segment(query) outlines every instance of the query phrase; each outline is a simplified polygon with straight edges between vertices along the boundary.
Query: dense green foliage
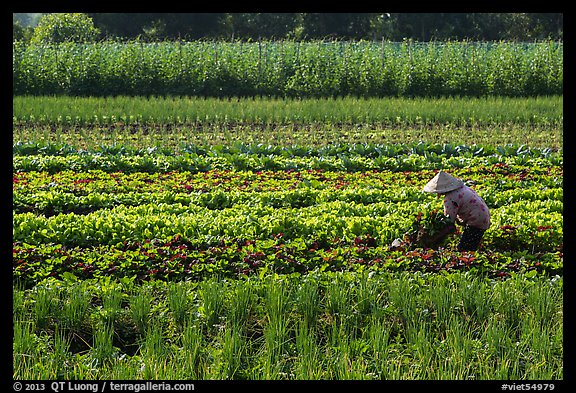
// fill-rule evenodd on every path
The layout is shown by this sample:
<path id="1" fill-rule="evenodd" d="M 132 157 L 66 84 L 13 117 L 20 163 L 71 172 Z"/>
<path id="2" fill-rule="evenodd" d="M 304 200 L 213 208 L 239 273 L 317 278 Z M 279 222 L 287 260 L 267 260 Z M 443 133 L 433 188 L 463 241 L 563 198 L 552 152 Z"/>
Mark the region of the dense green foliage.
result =
<path id="1" fill-rule="evenodd" d="M 74 42 L 83 43 L 95 41 L 99 31 L 94 25 L 92 19 L 85 14 L 81 13 L 52 13 L 41 17 L 38 25 L 35 29 L 30 41 L 32 45 L 55 44 L 65 42 Z"/>
<path id="2" fill-rule="evenodd" d="M 213 279 L 201 281 L 133 283 L 129 280 L 75 279 L 72 275 L 63 280 L 45 280 L 32 291 L 15 287 L 13 299 L 14 341 L 13 369 L 15 379 L 84 380 L 114 379 L 127 380 L 366 380 L 547 380 L 558 386 L 563 378 L 563 279 L 515 275 L 507 280 L 488 280 L 472 274 L 379 273 L 316 272 L 307 274 L 253 276 L 242 280 Z"/>
<path id="3" fill-rule="evenodd" d="M 65 44 L 36 46 L 13 43 L 13 91 L 15 95 L 49 95 L 62 94 L 91 96 L 134 95 L 214 96 L 218 97 L 241 96 L 316 97 L 357 96 L 365 97 L 426 96 L 506 96 L 510 97 L 563 94 L 563 44 L 550 42 L 529 44 L 452 42 L 438 43 L 312 42 L 281 41 L 251 43 L 194 41 L 196 42 L 130 43 Z"/>

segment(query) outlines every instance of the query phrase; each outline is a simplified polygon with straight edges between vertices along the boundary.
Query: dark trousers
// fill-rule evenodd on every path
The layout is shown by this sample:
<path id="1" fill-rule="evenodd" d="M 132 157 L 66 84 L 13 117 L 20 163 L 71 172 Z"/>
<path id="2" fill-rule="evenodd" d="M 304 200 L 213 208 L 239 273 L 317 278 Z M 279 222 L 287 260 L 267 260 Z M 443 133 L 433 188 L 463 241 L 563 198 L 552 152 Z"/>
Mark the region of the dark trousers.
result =
<path id="1" fill-rule="evenodd" d="M 458 251 L 476 251 L 478 248 L 482 239 L 485 230 L 470 226 L 466 226 L 459 242 L 458 247 Z"/>

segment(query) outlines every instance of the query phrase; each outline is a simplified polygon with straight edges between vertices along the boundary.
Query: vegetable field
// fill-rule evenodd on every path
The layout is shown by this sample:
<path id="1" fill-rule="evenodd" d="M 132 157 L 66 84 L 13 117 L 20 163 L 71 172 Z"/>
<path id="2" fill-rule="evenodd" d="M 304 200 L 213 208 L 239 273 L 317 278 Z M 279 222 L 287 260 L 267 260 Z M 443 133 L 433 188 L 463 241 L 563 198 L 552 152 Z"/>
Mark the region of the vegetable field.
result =
<path id="1" fill-rule="evenodd" d="M 434 380 L 563 380 L 563 121 L 562 96 L 466 98 L 324 98 L 320 99 L 160 97 L 70 97 L 15 94 L 13 110 L 13 379 L 43 379 L 334 380 Z M 477 252 L 456 251 L 460 230 L 437 248 L 389 246 L 422 226 L 431 229 L 442 214 L 442 200 L 421 189 L 442 168 L 475 189 L 490 207 L 492 222 Z M 269 49 L 267 60 L 296 49 L 287 46 Z M 21 63 L 36 58 L 16 51 Z M 83 48 L 93 56 L 104 56 L 95 48 Z M 245 46 L 254 56 L 258 46 Z"/>

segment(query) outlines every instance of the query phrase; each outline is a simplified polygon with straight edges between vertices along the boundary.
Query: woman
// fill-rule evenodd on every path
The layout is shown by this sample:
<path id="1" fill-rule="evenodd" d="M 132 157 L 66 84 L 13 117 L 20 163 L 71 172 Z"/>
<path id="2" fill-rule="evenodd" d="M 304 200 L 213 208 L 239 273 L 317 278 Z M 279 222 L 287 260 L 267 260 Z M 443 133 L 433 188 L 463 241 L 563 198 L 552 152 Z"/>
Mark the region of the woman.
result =
<path id="1" fill-rule="evenodd" d="M 451 223 L 441 230 L 437 235 L 434 240 L 442 238 L 456 231 L 455 222 L 464 226 L 464 230 L 458 246 L 458 251 L 477 251 L 484 233 L 490 226 L 490 215 L 489 210 L 484 200 L 477 195 L 476 192 L 464 184 L 462 180 L 458 179 L 441 170 L 437 175 L 424 186 L 424 191 L 437 194 L 444 197 L 444 214 L 450 218 Z"/>

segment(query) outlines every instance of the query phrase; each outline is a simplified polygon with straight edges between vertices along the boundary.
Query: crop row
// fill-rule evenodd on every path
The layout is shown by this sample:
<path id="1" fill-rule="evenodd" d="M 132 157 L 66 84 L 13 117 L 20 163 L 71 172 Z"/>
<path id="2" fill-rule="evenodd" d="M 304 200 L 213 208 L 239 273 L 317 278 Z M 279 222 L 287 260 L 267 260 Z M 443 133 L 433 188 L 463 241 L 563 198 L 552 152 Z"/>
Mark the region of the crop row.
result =
<path id="1" fill-rule="evenodd" d="M 334 144 L 363 145 L 388 145 L 408 144 L 422 140 L 443 145 L 448 141 L 453 141 L 452 146 L 506 146 L 512 141 L 520 141 L 531 149 L 549 149 L 554 152 L 561 151 L 564 143 L 562 125 L 526 127 L 513 124 L 494 125 L 490 126 L 478 125 L 459 127 L 453 125 L 411 126 L 390 126 L 375 124 L 328 124 L 320 123 L 283 125 L 279 124 L 263 125 L 245 124 L 231 126 L 225 123 L 212 123 L 210 124 L 173 126 L 168 124 L 155 126 L 143 125 L 75 126 L 53 125 L 14 125 L 12 137 L 13 145 L 28 143 L 23 141 L 43 141 L 38 145 L 69 145 L 79 150 L 100 151 L 113 147 L 124 146 L 125 150 L 154 150 L 160 152 L 169 150 L 176 154 L 184 153 L 190 146 L 235 146 L 240 144 L 283 147 L 291 149 L 295 146 L 304 146 L 319 148 Z"/>
<path id="2" fill-rule="evenodd" d="M 485 45 L 467 42 L 434 43 L 417 45 L 411 43 L 341 42 L 297 42 L 281 41 L 266 43 L 167 42 L 158 44 L 104 42 L 93 44 L 26 45 L 19 43 L 13 44 L 13 91 L 15 95 L 70 95 L 101 96 L 128 95 L 231 96 L 327 97 L 348 95 L 368 97 L 407 96 L 537 96 L 563 93 L 563 45 L 559 43 L 516 44 L 503 42 Z"/>
<path id="3" fill-rule="evenodd" d="M 119 96 L 113 97 L 13 96 L 13 122 L 14 126 L 48 124 L 52 125 L 81 127 L 100 126 L 178 126 L 189 125 L 198 128 L 214 124 L 226 124 L 230 129 L 242 125 L 262 126 L 260 125 L 321 124 L 325 127 L 329 125 L 369 125 L 376 124 L 389 127 L 417 127 L 437 125 L 452 125 L 456 127 L 473 126 L 486 127 L 505 124 L 527 127 L 561 126 L 563 119 L 562 95 L 519 98 L 499 97 L 448 97 L 440 99 L 391 97 L 382 99 L 349 97 L 316 99 L 285 99 L 258 97 L 249 100 L 188 97 L 163 97 L 153 96 L 139 97 Z"/>
<path id="4" fill-rule="evenodd" d="M 177 171 L 204 172 L 212 170 L 243 170 L 256 171 L 273 170 L 277 171 L 298 170 L 361 171 L 383 170 L 400 172 L 427 169 L 463 168 L 473 166 L 490 166 L 495 164 L 512 165 L 558 166 L 563 164 L 563 154 L 552 154 L 548 157 L 532 157 L 528 155 L 508 156 L 494 155 L 483 157 L 457 156 L 448 157 L 431 152 L 424 155 L 402 155 L 395 157 L 382 156 L 373 158 L 361 156 L 347 156 L 293 157 L 222 153 L 214 156 L 205 156 L 194 153 L 188 153 L 177 156 L 137 156 L 107 155 L 83 152 L 63 156 L 28 155 L 24 156 L 13 156 L 13 171 L 46 171 L 52 173 L 68 170 L 82 172 L 92 170 L 103 170 L 109 172 L 136 172 L 163 173 Z"/>
<path id="5" fill-rule="evenodd" d="M 421 191 L 423 184 L 435 175 L 434 171 L 428 170 L 416 172 L 331 172 L 319 171 L 265 171 L 256 173 L 250 172 L 212 171 L 199 173 L 183 172 L 173 172 L 161 174 L 92 171 L 81 173 L 66 171 L 50 174 L 46 172 L 20 172 L 13 175 L 13 213 L 31 212 L 48 216 L 60 213 L 75 213 L 80 214 L 120 205 L 135 206 L 154 203 L 159 204 L 179 203 L 185 206 L 195 205 L 212 209 L 223 209 L 238 204 L 279 207 L 304 207 L 332 201 L 354 202 L 364 204 L 386 201 L 393 203 L 405 200 L 423 203 L 430 197 Z M 454 175 L 462 178 L 480 192 L 490 208 L 497 207 L 522 200 L 563 200 L 563 171 L 561 167 L 531 168 L 495 165 L 491 167 L 468 168 L 454 171 Z"/>
<path id="6" fill-rule="evenodd" d="M 506 239 L 498 239 L 501 247 L 496 251 L 493 243 L 488 242 L 482 252 L 462 253 L 454 251 L 453 244 L 441 249 L 391 250 L 369 235 L 358 236 L 348 241 L 341 239 L 326 240 L 310 238 L 285 239 L 283 233 L 267 239 L 221 238 L 217 244 L 210 245 L 186 240 L 179 235 L 163 241 L 158 239 L 141 241 L 127 240 L 117 245 L 100 245 L 88 247 L 69 247 L 59 244 L 33 245 L 19 241 L 13 243 L 13 279 L 22 285 L 30 287 L 50 277 L 61 279 L 71 276 L 83 279 L 109 277 L 115 280 L 125 278 L 138 282 L 154 280 L 176 281 L 201 280 L 214 276 L 233 278 L 274 273 L 283 274 L 299 273 L 303 274 L 316 271 L 401 271 L 442 272 L 467 271 L 499 278 L 508 277 L 513 273 L 526 273 L 532 271 L 550 276 L 563 273 L 563 252 L 544 250 L 542 246 L 548 241 L 553 242 L 559 240 L 553 227 L 538 227 L 534 230 L 530 244 L 520 242 L 522 237 L 515 234 L 519 227 L 506 226 L 496 231 L 505 234 Z M 524 250 L 528 245 L 536 247 L 543 251 L 533 252 Z M 519 249 L 505 250 L 506 246 L 513 248 L 512 243 Z"/>
<path id="7" fill-rule="evenodd" d="M 259 191 L 289 189 L 301 186 L 312 188 L 344 188 L 365 186 L 379 189 L 391 186 L 414 185 L 421 182 L 422 187 L 436 171 L 432 169 L 423 169 L 415 171 L 379 171 L 373 170 L 360 172 L 332 171 L 317 169 L 274 171 L 237 171 L 216 169 L 204 172 L 179 171 L 165 172 L 111 172 L 99 169 L 83 172 L 67 170 L 57 172 L 37 171 L 15 171 L 13 175 L 13 191 L 40 191 L 53 190 L 68 191 L 80 196 L 89 192 L 106 191 L 112 193 L 136 191 L 211 191 L 215 187 L 224 191 L 239 190 L 248 190 Z M 500 188 L 521 187 L 534 184 L 551 187 L 562 186 L 563 167 L 545 159 L 530 159 L 529 165 L 511 164 L 500 162 L 487 165 L 478 165 L 462 168 L 453 168 L 452 173 L 466 180 L 494 185 L 500 184 Z M 504 183 L 513 181 L 517 182 L 508 186 Z M 521 181 L 531 183 L 517 183 Z"/>
<path id="8" fill-rule="evenodd" d="M 199 206 L 211 209 L 223 209 L 238 204 L 271 206 L 276 208 L 287 207 L 304 207 L 332 201 L 354 202 L 368 204 L 380 201 L 397 202 L 406 198 L 417 203 L 427 201 L 427 196 L 417 189 L 391 189 L 381 190 L 377 189 L 359 190 L 352 188 L 343 190 L 335 189 L 316 189 L 308 187 L 304 181 L 300 187 L 285 191 L 231 191 L 221 190 L 205 192 L 189 192 L 159 191 L 143 193 L 131 191 L 119 193 L 116 191 L 111 193 L 92 191 L 76 186 L 69 192 L 55 190 L 40 191 L 29 194 L 18 191 L 13 192 L 13 213 L 31 212 L 48 216 L 61 213 L 71 213 L 82 214 L 119 205 L 134 206 L 145 204 L 166 204 L 177 203 L 187 206 Z M 483 190 L 483 198 L 490 208 L 524 200 L 563 200 L 563 188 L 549 189 L 540 185 L 532 185 L 518 190 L 514 189 L 500 190 Z"/>
<path id="9" fill-rule="evenodd" d="M 190 154 L 213 157 L 243 154 L 270 157 L 319 157 L 356 156 L 372 158 L 383 157 L 396 157 L 404 155 L 419 155 L 433 157 L 440 155 L 446 157 L 481 157 L 497 155 L 508 157 L 520 156 L 545 157 L 558 153 L 549 148 L 543 148 L 531 147 L 524 144 L 510 143 L 503 145 L 482 144 L 466 145 L 460 145 L 448 143 L 431 143 L 422 141 L 407 143 L 384 144 L 378 143 L 333 143 L 317 147 L 300 145 L 284 146 L 246 143 L 238 142 L 227 145 L 222 144 L 214 145 L 185 144 L 181 146 L 181 152 L 177 152 L 173 148 L 165 146 L 154 146 L 143 148 L 137 148 L 120 144 L 103 145 L 88 149 L 83 149 L 67 143 L 45 142 L 25 142 L 19 141 L 13 144 L 13 155 L 41 155 L 52 156 L 85 155 L 89 154 L 121 156 L 169 156 Z"/>
<path id="10" fill-rule="evenodd" d="M 563 343 L 562 277 L 550 278 L 532 274 L 514 275 L 508 280 L 488 279 L 471 274 L 445 274 L 366 272 L 316 272 L 308 274 L 251 276 L 241 280 L 213 279 L 204 281 L 170 282 L 156 281 L 135 285 L 130 280 L 76 279 L 70 274 L 62 280 L 45 280 L 30 291 L 14 286 L 13 307 L 14 332 L 13 371 L 15 380 L 176 379 L 180 380 L 265 379 L 386 379 L 561 380 L 563 376 Z"/>
<path id="11" fill-rule="evenodd" d="M 359 235 L 369 234 L 388 244 L 394 239 L 403 236 L 403 231 L 411 226 L 411 220 L 418 212 L 419 207 L 417 203 L 409 201 L 394 203 L 387 201 L 378 202 L 367 205 L 350 202 L 334 201 L 302 208 L 298 207 L 277 208 L 264 205 L 235 205 L 229 208 L 214 210 L 195 205 L 169 204 L 149 204 L 130 207 L 120 205 L 110 209 L 103 209 L 84 215 L 62 214 L 47 218 L 29 213 L 13 214 L 13 240 L 39 244 L 52 242 L 73 245 L 115 244 L 131 239 L 169 238 L 179 234 L 188 238 L 208 240 L 212 238 L 231 237 L 266 238 L 281 233 L 289 237 L 308 237 L 316 239 L 353 238 Z M 493 242 L 509 248 L 527 247 L 548 250 L 558 248 L 562 244 L 563 202 L 551 200 L 521 201 L 492 210 L 493 229 L 486 232 L 486 242 L 489 247 Z M 506 225 L 518 226 L 517 231 L 507 238 L 511 242 L 507 245 L 501 227 Z M 537 231 L 542 227 L 551 228 L 543 234 Z"/>

